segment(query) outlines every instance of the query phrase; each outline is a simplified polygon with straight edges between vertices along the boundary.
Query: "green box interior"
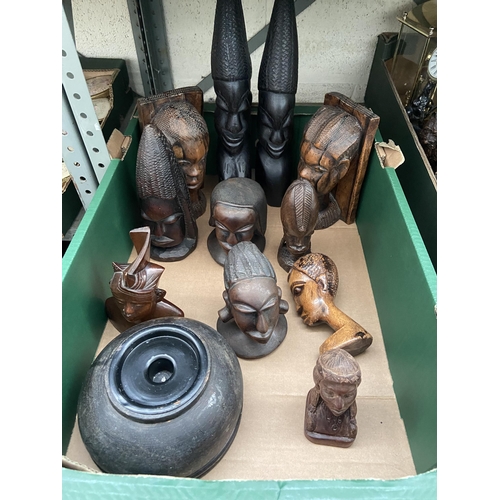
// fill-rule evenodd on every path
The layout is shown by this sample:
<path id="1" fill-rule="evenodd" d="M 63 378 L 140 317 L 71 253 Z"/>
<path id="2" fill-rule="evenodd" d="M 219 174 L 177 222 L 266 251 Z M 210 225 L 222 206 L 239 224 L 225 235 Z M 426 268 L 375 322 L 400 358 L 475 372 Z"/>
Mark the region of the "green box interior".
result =
<path id="1" fill-rule="evenodd" d="M 436 273 L 394 170 L 381 168 L 378 157 L 372 152 L 361 194 L 356 221 L 362 244 L 379 317 L 399 408 L 404 421 L 417 473 L 415 477 L 387 480 L 210 481 L 147 476 L 128 476 L 92 473 L 63 469 L 63 492 L 65 499 L 89 498 L 89 491 L 103 500 L 119 494 L 125 498 L 137 498 L 147 490 L 147 499 L 194 498 L 203 493 L 203 498 L 294 498 L 361 498 L 397 498 L 414 499 L 436 498 L 437 387 L 436 323 Z M 78 396 L 83 379 L 92 361 L 107 320 L 103 303 L 109 295 L 109 262 L 128 260 L 132 247 L 128 232 L 140 223 L 135 187 L 135 164 L 139 139 L 138 118 L 133 117 L 125 133 L 134 139 L 124 160 L 112 160 L 102 181 L 63 258 L 62 301 L 62 454 L 66 453 L 75 421 Z M 294 165 L 298 163 L 299 142 L 304 126 L 319 105 L 297 105 L 296 109 Z M 216 133 L 213 124 L 213 103 L 205 106 L 204 115 L 209 127 L 211 145 L 216 144 Z M 216 174 L 212 153 L 207 160 L 207 174 Z M 375 141 L 383 140 L 378 132 Z"/>

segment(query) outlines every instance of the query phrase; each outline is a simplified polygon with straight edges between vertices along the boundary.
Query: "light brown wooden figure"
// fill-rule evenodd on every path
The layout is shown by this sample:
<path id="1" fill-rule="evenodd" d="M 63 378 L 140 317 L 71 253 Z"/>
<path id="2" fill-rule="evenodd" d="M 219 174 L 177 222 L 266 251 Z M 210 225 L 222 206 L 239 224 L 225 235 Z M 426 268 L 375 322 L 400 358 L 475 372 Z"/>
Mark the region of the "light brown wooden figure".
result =
<path id="1" fill-rule="evenodd" d="M 297 259 L 293 264 L 288 275 L 288 282 L 293 296 L 297 311 L 306 325 L 311 326 L 322 323 L 327 323 L 335 332 L 320 345 L 320 353 L 324 353 L 332 349 L 341 348 L 354 356 L 363 352 L 372 344 L 373 338 L 364 328 L 339 309 L 334 303 L 339 281 L 337 268 L 332 259 L 322 253 L 311 253 Z"/>

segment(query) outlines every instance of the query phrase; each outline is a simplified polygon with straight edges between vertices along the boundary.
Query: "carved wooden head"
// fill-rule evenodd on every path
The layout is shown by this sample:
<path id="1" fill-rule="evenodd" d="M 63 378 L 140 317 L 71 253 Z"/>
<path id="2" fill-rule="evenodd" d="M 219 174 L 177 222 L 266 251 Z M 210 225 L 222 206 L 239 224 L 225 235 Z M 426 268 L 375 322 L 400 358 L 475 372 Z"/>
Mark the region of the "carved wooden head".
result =
<path id="1" fill-rule="evenodd" d="M 166 137 L 173 151 L 178 163 L 182 168 L 185 176 L 188 189 L 198 191 L 203 185 L 206 168 L 206 161 L 209 145 L 209 133 L 205 120 L 192 104 L 186 101 L 165 103 L 152 118 L 152 122 Z"/>
<path id="2" fill-rule="evenodd" d="M 325 306 L 325 297 L 333 300 L 337 292 L 339 280 L 337 267 L 331 258 L 321 253 L 310 253 L 301 257 L 294 262 L 290 270 L 287 278 L 294 300 L 297 312 L 302 318 L 305 324 L 310 325 L 324 320 L 327 310 Z"/>
<path id="3" fill-rule="evenodd" d="M 293 257 L 295 259 L 310 252 L 311 246 L 311 237 L 314 232 L 318 216 L 319 206 L 317 196 L 314 189 L 310 183 L 303 179 L 296 179 L 289 187 L 285 193 L 282 201 L 280 213 L 284 234 L 284 238 L 288 250 Z"/>
<path id="4" fill-rule="evenodd" d="M 226 179 L 218 183 L 213 190 L 211 194 L 210 207 L 211 213 L 209 224 L 215 228 L 215 234 L 220 246 L 227 254 L 233 246 L 242 241 L 252 241 L 256 234 L 264 236 L 267 224 L 267 203 L 263 189 L 256 181 L 243 177 Z"/>
<path id="5" fill-rule="evenodd" d="M 316 390 L 325 403 L 329 410 L 336 416 L 343 414 L 352 405 L 356 398 L 357 392 L 357 388 L 361 382 L 361 371 L 358 363 L 354 357 L 342 349 L 332 349 L 320 355 L 313 372 L 313 376 Z"/>
<path id="6" fill-rule="evenodd" d="M 244 241 L 234 246 L 228 254 L 224 267 L 224 278 L 225 290 L 222 294 L 227 306 L 218 313 L 224 323 L 233 317 L 239 329 L 257 342 L 266 343 L 271 336 L 277 324 L 280 315 L 288 312 L 288 303 L 281 299 L 282 293 L 281 289 L 277 284 L 275 272 L 270 262 L 254 244 L 248 241 Z"/>
<path id="7" fill-rule="evenodd" d="M 356 117 L 345 111 L 340 106 L 323 105 L 315 113 L 305 127 L 301 144 L 298 171 L 300 177 L 309 180 L 317 190 L 318 194 L 323 195 L 330 192 L 347 172 L 351 162 L 358 154 L 363 134 L 362 128 Z"/>

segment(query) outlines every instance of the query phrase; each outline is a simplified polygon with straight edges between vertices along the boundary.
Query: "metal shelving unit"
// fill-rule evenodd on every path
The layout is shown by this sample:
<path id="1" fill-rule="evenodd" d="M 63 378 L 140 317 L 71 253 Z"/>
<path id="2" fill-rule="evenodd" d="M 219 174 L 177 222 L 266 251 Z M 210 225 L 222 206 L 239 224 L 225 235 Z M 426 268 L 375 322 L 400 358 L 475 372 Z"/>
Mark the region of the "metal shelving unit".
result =
<path id="1" fill-rule="evenodd" d="M 78 55 L 69 22 L 63 4 L 62 9 L 62 157 L 72 177 L 84 208 L 86 210 L 92 199 L 98 186 L 104 175 L 111 159 L 102 132 L 88 89 Z"/>

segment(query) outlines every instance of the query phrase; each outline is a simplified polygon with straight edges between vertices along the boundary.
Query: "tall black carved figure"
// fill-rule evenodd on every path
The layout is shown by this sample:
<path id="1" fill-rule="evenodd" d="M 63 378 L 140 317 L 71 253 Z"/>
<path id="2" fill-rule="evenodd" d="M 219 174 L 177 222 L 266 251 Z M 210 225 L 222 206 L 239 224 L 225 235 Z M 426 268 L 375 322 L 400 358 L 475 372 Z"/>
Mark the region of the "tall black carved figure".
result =
<path id="1" fill-rule="evenodd" d="M 195 218 L 193 214 L 190 197 L 182 169 L 178 163 L 173 151 L 164 134 L 154 125 L 150 123 L 144 127 L 139 144 L 136 169 L 136 181 L 142 219 L 151 228 L 151 247 L 150 254 L 152 259 L 160 261 L 176 261 L 184 259 L 196 248 L 198 231 Z"/>
<path id="2" fill-rule="evenodd" d="M 220 180 L 236 177 L 251 177 L 250 144 L 250 116 L 252 97 L 250 89 L 250 83 L 252 71 L 241 0 L 217 0 L 211 56 L 211 66 L 216 96 L 214 122 L 218 137 L 216 153 L 216 161 Z"/>
<path id="3" fill-rule="evenodd" d="M 298 40 L 294 4 L 294 0 L 275 0 L 258 78 L 259 99 L 258 108 L 258 130 L 256 180 L 263 186 L 269 206 L 279 207 L 285 191 L 295 177 L 292 163 L 293 119 L 298 77 Z"/>

